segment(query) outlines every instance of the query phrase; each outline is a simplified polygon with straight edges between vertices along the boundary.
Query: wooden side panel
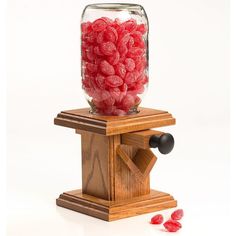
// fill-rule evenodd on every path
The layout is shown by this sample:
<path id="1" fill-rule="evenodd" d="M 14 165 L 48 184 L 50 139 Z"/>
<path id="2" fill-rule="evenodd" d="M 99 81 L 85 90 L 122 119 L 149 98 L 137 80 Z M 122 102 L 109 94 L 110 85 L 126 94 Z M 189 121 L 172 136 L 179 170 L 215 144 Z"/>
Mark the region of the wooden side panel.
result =
<path id="1" fill-rule="evenodd" d="M 121 158 L 117 155 L 116 154 L 115 163 L 115 182 L 114 180 L 115 188 L 115 200 L 124 200 L 144 195 L 150 193 L 150 181 L 149 176 L 142 182 L 139 181 L 136 177 L 130 170 Z M 134 147 L 126 145 L 122 145 L 123 150 L 131 157 L 133 158 L 135 155 L 138 149 Z"/>
<path id="2" fill-rule="evenodd" d="M 131 171 L 120 157 L 116 154 L 116 150 L 120 143 L 120 135 L 108 136 L 82 131 L 84 132 L 80 132 L 82 144 L 82 193 L 103 199 L 112 201 L 125 200 L 151 193 L 150 192 L 149 174 L 146 174 L 145 178 L 142 183 Z M 126 152 L 127 155 L 133 159 L 138 150 L 138 148 L 126 145 L 122 145 L 122 149 Z"/>
<path id="3" fill-rule="evenodd" d="M 110 189 L 109 166 L 109 138 L 103 135 L 87 132 L 81 133 L 82 149 L 82 189 L 83 193 L 94 196 L 100 198 L 109 200 L 111 194 Z"/>
<path id="4" fill-rule="evenodd" d="M 120 143 L 120 135 L 112 135 L 114 136 L 109 136 L 109 177 L 110 191 L 109 198 L 111 201 L 115 200 L 115 190 L 116 192 L 115 185 L 115 173 L 116 155 L 116 149 Z"/>

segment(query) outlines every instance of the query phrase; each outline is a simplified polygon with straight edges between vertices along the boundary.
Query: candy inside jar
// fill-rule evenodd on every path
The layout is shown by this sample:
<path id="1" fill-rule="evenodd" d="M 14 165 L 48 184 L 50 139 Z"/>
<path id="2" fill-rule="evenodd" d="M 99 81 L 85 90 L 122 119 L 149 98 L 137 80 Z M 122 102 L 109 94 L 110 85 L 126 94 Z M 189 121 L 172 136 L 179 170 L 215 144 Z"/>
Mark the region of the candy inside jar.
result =
<path id="1" fill-rule="evenodd" d="M 98 4 L 94 5 L 90 5 L 85 9 L 84 14 L 87 8 L 94 10 L 95 9 L 94 20 L 87 19 L 83 19 L 81 26 L 82 80 L 82 85 L 91 108 L 91 112 L 106 115 L 124 115 L 138 112 L 138 107 L 141 102 L 144 93 L 148 83 L 148 57 L 147 44 L 148 26 L 147 21 L 145 13 L 142 7 L 138 5 L 122 4 Z M 107 11 L 111 13 L 113 10 L 116 17 L 108 16 Z M 140 11 L 144 12 L 140 18 Z M 100 14 L 104 14 L 104 16 L 96 17 Z M 135 13 L 134 8 L 137 12 Z"/>

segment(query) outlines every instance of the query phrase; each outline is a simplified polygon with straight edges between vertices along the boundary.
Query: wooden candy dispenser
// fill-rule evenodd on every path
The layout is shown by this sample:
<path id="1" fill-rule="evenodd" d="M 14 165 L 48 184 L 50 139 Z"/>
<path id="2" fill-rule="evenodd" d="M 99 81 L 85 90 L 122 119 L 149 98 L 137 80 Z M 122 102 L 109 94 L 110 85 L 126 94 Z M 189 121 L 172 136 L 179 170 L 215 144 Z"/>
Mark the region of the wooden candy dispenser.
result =
<path id="1" fill-rule="evenodd" d="M 58 114 L 54 121 L 56 125 L 67 127 L 75 129 L 76 133 L 81 135 L 82 149 L 82 189 L 75 190 L 62 193 L 56 201 L 57 205 L 66 208 L 92 216 L 108 221 L 111 221 L 119 219 L 174 207 L 178 204 L 170 194 L 150 189 L 150 173 L 157 159 L 150 149 L 152 147 L 158 147 L 161 153 L 166 154 L 171 151 L 174 145 L 174 141 L 173 136 L 151 129 L 175 124 L 175 120 L 169 112 L 146 108 L 140 108 L 140 112 L 136 114 L 124 116 L 105 116 L 90 114 L 88 108 L 64 111 Z"/>
<path id="2" fill-rule="evenodd" d="M 62 193 L 57 200 L 57 205 L 92 216 L 109 221 L 174 207 L 178 204 L 170 194 L 150 189 L 150 173 L 157 159 L 150 148 L 158 148 L 161 153 L 166 154 L 170 152 L 174 145 L 174 140 L 171 134 L 167 134 L 151 129 L 175 124 L 175 120 L 169 112 L 147 108 L 139 108 L 149 80 L 148 73 L 148 21 L 146 13 L 142 6 L 135 4 L 113 4 L 91 4 L 84 9 L 81 22 L 81 63 L 82 85 L 90 108 L 63 111 L 56 116 L 54 124 L 75 129 L 76 133 L 81 135 L 82 149 L 82 189 L 75 190 Z"/>

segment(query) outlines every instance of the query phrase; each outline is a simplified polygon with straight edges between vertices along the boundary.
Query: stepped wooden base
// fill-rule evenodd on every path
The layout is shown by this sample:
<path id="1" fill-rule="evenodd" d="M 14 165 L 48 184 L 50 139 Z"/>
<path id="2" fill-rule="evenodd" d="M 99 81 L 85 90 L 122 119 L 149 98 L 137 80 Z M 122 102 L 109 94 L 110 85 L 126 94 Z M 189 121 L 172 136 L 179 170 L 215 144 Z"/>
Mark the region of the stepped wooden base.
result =
<path id="1" fill-rule="evenodd" d="M 56 201 L 57 205 L 66 208 L 107 221 L 112 221 L 120 219 L 143 214 L 157 211 L 165 209 L 172 208 L 177 206 L 177 201 L 169 194 L 159 191 L 151 190 L 150 194 L 141 196 L 142 197 L 136 197 L 129 200 L 113 201 L 109 201 L 91 196 L 90 195 L 82 194 L 82 190 L 76 190 L 62 193 Z"/>

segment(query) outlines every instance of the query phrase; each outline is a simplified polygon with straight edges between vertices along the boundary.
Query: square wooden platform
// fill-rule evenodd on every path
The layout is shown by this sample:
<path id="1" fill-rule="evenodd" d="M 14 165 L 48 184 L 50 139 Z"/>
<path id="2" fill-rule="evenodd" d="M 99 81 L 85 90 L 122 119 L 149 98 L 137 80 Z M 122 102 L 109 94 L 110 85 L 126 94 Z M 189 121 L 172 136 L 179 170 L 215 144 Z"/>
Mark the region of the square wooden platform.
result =
<path id="1" fill-rule="evenodd" d="M 117 201 L 110 201 L 102 199 L 97 198 L 89 195 L 83 194 L 81 190 L 76 190 L 62 193 L 56 201 L 57 205 L 75 211 L 95 217 L 104 220 L 108 221 L 112 221 L 133 216 L 148 213 L 170 208 L 177 206 L 177 201 L 169 194 L 159 191 L 151 190 L 150 194 L 144 195 L 140 197 L 133 198 L 129 200 Z"/>
<path id="2" fill-rule="evenodd" d="M 159 110 L 139 107 L 140 112 L 136 114 L 121 116 L 106 116 L 96 115 L 89 113 L 89 108 L 76 109 L 72 110 L 63 111 L 57 115 L 57 116 L 54 120 L 54 124 L 66 127 L 73 128 L 77 130 L 81 130 L 88 131 L 108 136 L 136 131 L 165 126 L 171 125 L 175 125 L 175 118 L 173 118 L 171 114 L 166 111 Z"/>

